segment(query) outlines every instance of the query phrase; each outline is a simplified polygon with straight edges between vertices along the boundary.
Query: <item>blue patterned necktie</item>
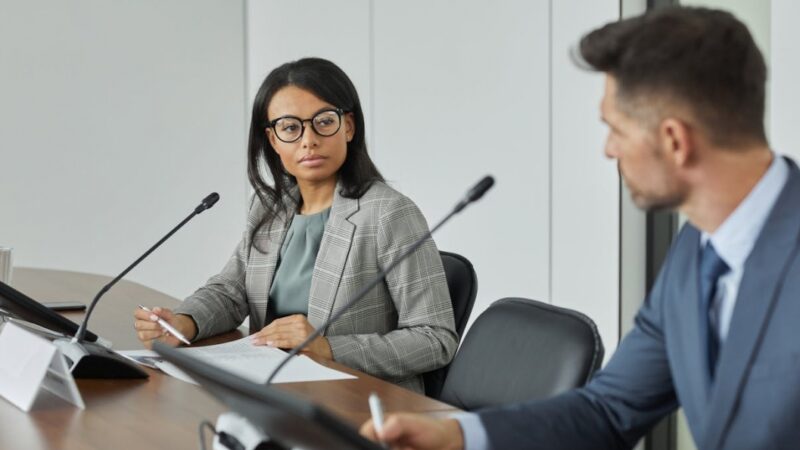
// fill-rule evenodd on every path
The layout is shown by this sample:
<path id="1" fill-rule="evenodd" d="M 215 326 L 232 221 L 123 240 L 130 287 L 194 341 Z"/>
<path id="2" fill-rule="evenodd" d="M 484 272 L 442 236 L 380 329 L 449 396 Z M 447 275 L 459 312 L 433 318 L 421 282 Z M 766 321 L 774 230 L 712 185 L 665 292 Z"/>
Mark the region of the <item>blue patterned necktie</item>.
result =
<path id="1" fill-rule="evenodd" d="M 700 308 L 700 335 L 706 346 L 708 369 L 712 381 L 714 377 L 716 365 L 720 344 L 717 331 L 718 326 L 714 311 L 714 301 L 717 291 L 717 283 L 720 277 L 729 271 L 729 267 L 725 262 L 716 252 L 709 240 L 702 250 L 700 262 Z"/>

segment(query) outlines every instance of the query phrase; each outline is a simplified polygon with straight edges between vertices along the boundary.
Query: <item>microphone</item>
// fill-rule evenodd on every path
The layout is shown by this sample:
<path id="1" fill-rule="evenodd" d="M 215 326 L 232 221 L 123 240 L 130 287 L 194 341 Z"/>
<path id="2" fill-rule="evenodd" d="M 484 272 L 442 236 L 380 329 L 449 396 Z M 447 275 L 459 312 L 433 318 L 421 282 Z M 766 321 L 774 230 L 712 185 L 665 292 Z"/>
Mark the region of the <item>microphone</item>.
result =
<path id="1" fill-rule="evenodd" d="M 493 186 L 495 181 L 492 176 L 486 176 L 481 180 L 472 188 L 468 192 L 464 199 L 463 199 L 455 206 L 454 211 L 456 213 L 461 211 L 469 204 L 478 200 Z"/>
<path id="2" fill-rule="evenodd" d="M 88 323 L 94 309 L 101 297 L 122 278 L 189 221 L 195 216 L 212 207 L 221 197 L 215 192 L 204 198 L 191 214 L 182 221 L 121 273 L 98 292 L 89 306 L 86 314 L 73 339 L 61 339 L 54 342 L 61 350 L 63 354 L 72 361 L 71 372 L 75 378 L 146 378 L 148 375 L 132 362 L 109 349 L 100 345 L 84 341 Z"/>
<path id="3" fill-rule="evenodd" d="M 463 199 L 434 227 L 410 246 L 408 250 L 402 254 L 361 289 L 346 302 L 344 306 L 331 315 L 327 320 L 301 343 L 290 350 L 284 358 L 271 373 L 265 384 L 270 385 L 279 371 L 287 364 L 292 357 L 296 355 L 311 342 L 319 336 L 330 324 L 334 322 L 359 301 L 374 287 L 385 279 L 388 273 L 392 271 L 398 264 L 406 259 L 415 251 L 444 224 L 470 204 L 480 199 L 494 184 L 494 177 L 487 175 L 471 188 Z"/>
<path id="4" fill-rule="evenodd" d="M 199 214 L 206 210 L 210 208 L 218 201 L 220 197 L 218 193 L 214 192 L 203 199 L 200 205 L 197 206 L 194 211 L 194 215 Z"/>

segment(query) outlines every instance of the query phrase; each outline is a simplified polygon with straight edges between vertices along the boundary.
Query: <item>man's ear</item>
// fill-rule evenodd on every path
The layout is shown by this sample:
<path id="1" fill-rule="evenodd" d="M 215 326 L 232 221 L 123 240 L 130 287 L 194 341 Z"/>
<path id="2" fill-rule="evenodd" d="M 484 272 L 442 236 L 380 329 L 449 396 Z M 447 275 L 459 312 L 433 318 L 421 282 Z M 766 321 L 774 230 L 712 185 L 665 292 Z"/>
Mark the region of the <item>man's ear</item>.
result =
<path id="1" fill-rule="evenodd" d="M 686 165 L 692 157 L 695 150 L 694 145 L 694 138 L 692 128 L 685 121 L 673 117 L 669 117 L 662 120 L 659 126 L 658 133 L 658 138 L 665 156 L 671 160 L 676 167 L 681 167 Z"/>

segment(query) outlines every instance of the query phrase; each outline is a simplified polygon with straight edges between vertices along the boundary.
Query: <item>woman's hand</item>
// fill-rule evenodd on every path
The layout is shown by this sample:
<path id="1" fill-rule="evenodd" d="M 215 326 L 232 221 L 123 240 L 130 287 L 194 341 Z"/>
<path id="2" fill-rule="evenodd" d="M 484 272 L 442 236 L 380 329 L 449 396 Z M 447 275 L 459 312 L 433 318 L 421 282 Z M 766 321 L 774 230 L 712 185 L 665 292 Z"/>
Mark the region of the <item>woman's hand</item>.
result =
<path id="1" fill-rule="evenodd" d="M 256 345 L 265 345 L 285 349 L 290 349 L 302 343 L 315 329 L 303 314 L 297 314 L 274 320 L 268 325 L 258 332 L 251 336 L 252 342 Z M 326 338 L 322 336 L 318 336 L 306 347 L 302 351 L 305 353 L 311 353 L 329 359 L 333 359 L 332 351 Z"/>
<path id="2" fill-rule="evenodd" d="M 415 414 L 406 414 L 402 413 L 389 415 L 384 422 L 382 434 L 377 433 L 371 420 L 362 425 L 360 432 L 363 436 L 374 441 L 383 442 L 393 449 L 416 450 L 458 450 L 464 448 L 463 435 L 460 425 L 455 419 L 437 419 Z"/>
<path id="3" fill-rule="evenodd" d="M 177 346 L 182 343 L 164 329 L 157 323 L 159 317 L 175 328 L 191 341 L 197 335 L 197 329 L 192 317 L 180 314 L 175 314 L 169 309 L 158 307 L 154 307 L 151 313 L 138 308 L 134 312 L 134 327 L 137 332 L 137 336 L 146 348 L 150 349 L 154 340 L 158 340 L 172 346 Z"/>

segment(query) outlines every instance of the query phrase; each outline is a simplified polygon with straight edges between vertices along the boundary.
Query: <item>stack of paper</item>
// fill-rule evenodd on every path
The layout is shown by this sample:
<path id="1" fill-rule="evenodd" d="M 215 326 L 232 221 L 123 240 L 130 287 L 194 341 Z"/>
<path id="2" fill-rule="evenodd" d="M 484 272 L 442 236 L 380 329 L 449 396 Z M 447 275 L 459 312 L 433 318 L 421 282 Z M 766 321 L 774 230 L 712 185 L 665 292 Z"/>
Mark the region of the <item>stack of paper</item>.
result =
<path id="1" fill-rule="evenodd" d="M 235 341 L 217 345 L 198 347 L 181 348 L 180 351 L 209 364 L 230 372 L 255 383 L 265 383 L 271 373 L 283 359 L 286 355 L 285 351 L 266 346 L 257 346 L 252 344 L 249 336 Z M 306 356 L 295 356 L 283 367 L 274 380 L 275 383 L 352 379 L 357 377 L 322 366 Z M 146 365 L 148 361 L 166 373 L 182 380 L 196 384 L 191 378 L 171 363 L 161 360 L 157 353 L 145 350 L 120 351 L 119 353 Z"/>

